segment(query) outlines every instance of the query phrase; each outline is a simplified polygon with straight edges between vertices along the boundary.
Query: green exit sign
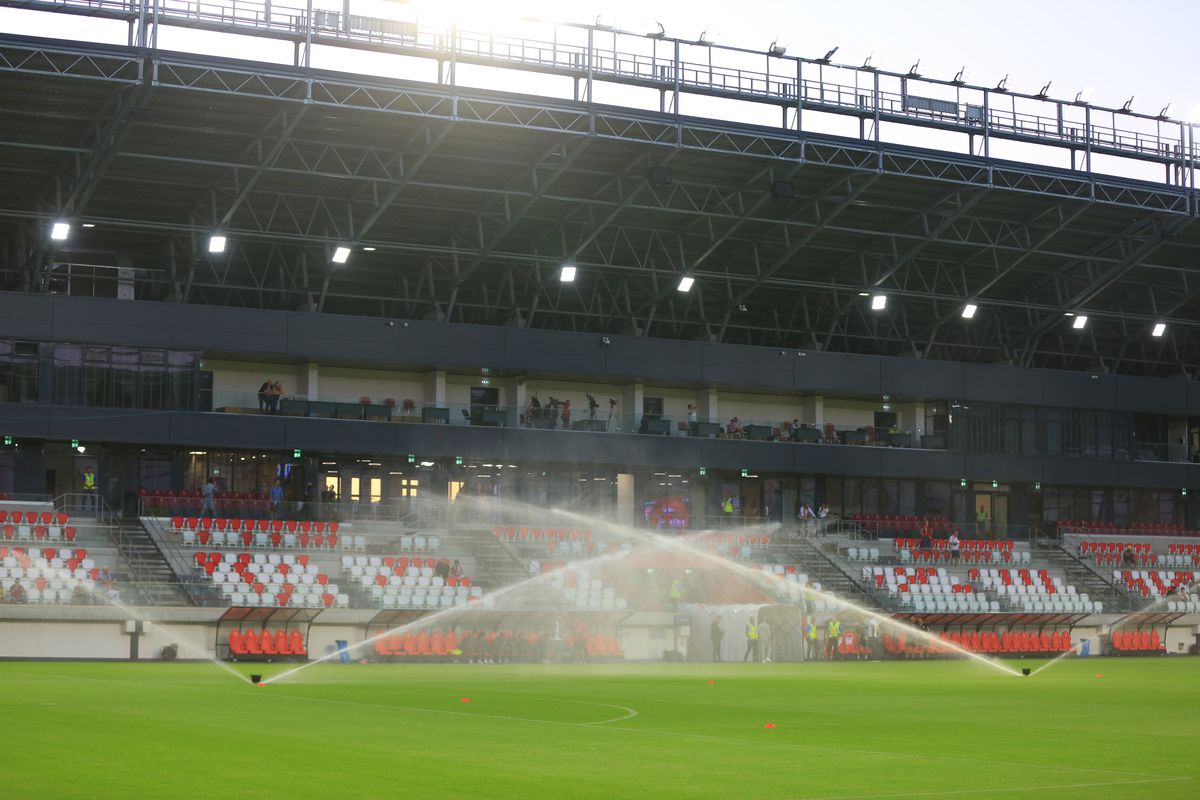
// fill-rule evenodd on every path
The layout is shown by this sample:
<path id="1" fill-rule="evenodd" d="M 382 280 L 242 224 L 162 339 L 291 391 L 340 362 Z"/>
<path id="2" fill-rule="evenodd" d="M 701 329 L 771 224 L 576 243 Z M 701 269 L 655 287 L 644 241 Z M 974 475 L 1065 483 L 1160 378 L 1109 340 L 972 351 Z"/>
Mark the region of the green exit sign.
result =
<path id="1" fill-rule="evenodd" d="M 298 448 L 293 450 L 293 458 L 298 459 L 302 457 L 302 450 Z"/>
<path id="2" fill-rule="evenodd" d="M 744 477 L 748 477 L 750 471 L 746 468 L 742 468 L 744 469 L 741 469 L 741 476 Z"/>
<path id="3" fill-rule="evenodd" d="M 77 439 L 72 439 L 71 442 L 71 448 L 73 449 L 77 449 L 80 445 L 80 441 Z"/>
<path id="4" fill-rule="evenodd" d="M 456 456 L 455 459 L 455 463 L 458 467 L 463 465 L 464 461 L 462 456 Z"/>
<path id="5" fill-rule="evenodd" d="M 4 445 L 9 446 L 13 445 L 13 437 L 9 436 L 4 436 Z"/>
<path id="6" fill-rule="evenodd" d="M 704 467 L 700 467 L 699 470 L 699 475 L 703 478 L 706 474 L 706 468 Z"/>
<path id="7" fill-rule="evenodd" d="M 415 454 L 407 454 L 407 464 L 413 464 L 416 462 L 416 458 Z"/>

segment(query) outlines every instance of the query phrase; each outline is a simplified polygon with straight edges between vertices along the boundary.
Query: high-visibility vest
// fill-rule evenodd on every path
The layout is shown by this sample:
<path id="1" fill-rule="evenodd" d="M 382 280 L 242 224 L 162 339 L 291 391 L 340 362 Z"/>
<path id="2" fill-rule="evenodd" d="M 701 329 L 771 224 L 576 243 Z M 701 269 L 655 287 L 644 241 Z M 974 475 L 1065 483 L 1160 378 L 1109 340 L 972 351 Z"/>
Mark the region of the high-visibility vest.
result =
<path id="1" fill-rule="evenodd" d="M 734 508 L 733 502 L 731 498 L 727 498 L 723 504 L 723 512 L 733 514 Z"/>
<path id="2" fill-rule="evenodd" d="M 827 629 L 828 636 L 832 638 L 840 636 L 841 630 L 841 623 L 836 620 L 830 620 Z"/>
<path id="3" fill-rule="evenodd" d="M 749 640 L 756 640 L 759 638 L 758 629 L 758 625 L 752 622 L 748 622 L 746 628 L 746 635 Z"/>
<path id="4" fill-rule="evenodd" d="M 669 594 L 672 599 L 682 599 L 683 593 L 682 582 L 678 579 L 673 579 L 670 587 Z"/>
<path id="5" fill-rule="evenodd" d="M 83 475 L 84 488 L 90 490 L 95 488 L 95 474 L 91 472 L 85 472 Z"/>
<path id="6" fill-rule="evenodd" d="M 818 637 L 818 630 L 815 625 L 810 624 L 808 626 L 808 638 L 815 641 Z"/>

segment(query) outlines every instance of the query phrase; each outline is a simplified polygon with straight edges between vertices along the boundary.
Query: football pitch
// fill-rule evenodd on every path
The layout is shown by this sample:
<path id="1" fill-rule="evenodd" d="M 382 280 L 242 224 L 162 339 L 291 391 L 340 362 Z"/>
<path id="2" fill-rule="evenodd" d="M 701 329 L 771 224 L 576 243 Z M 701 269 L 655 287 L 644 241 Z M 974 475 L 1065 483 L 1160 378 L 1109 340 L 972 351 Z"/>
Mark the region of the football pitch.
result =
<path id="1" fill-rule="evenodd" d="M 318 665 L 286 680 L 259 687 L 203 663 L 0 663 L 0 724 L 4 729 L 2 797 L 15 798 L 591 798 L 759 798 L 767 800 L 878 798 L 1192 798 L 1200 795 L 1200 658 L 1118 659 L 1067 659 L 1031 678 L 1014 678 L 978 664 L 959 661 L 822 664 L 624 665 Z M 286 665 L 236 666 L 245 673 L 279 674 Z"/>

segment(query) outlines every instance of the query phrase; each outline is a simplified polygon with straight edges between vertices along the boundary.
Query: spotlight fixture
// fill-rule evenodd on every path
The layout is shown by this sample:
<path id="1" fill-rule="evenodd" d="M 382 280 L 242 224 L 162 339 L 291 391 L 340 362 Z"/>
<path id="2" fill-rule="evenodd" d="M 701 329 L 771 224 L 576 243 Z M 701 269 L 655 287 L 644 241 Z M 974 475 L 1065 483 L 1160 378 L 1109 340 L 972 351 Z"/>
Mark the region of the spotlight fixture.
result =
<path id="1" fill-rule="evenodd" d="M 346 246 L 337 246 L 331 258 L 332 262 L 336 264 L 345 264 L 348 260 L 352 250 Z"/>
<path id="2" fill-rule="evenodd" d="M 978 309 L 978 305 L 971 303 L 967 303 L 963 309 L 961 315 L 963 319 L 973 319 Z"/>
<path id="3" fill-rule="evenodd" d="M 857 296 L 864 297 L 869 297 L 870 293 L 866 291 L 860 291 Z"/>
<path id="4" fill-rule="evenodd" d="M 1152 336 L 1159 338 L 1165 334 L 1166 326 L 1165 322 L 1157 322 L 1154 326 L 1152 332 Z"/>
<path id="5" fill-rule="evenodd" d="M 1050 88 L 1052 84 L 1052 81 L 1048 81 L 1039 91 L 1035 96 L 1038 99 L 1044 100 L 1048 98 L 1048 93 Z"/>
<path id="6" fill-rule="evenodd" d="M 1075 316 L 1072 322 L 1072 328 L 1076 330 L 1082 330 L 1087 324 L 1088 316 L 1079 314 Z"/>
<path id="7" fill-rule="evenodd" d="M 61 241 L 68 239 L 70 232 L 70 224 L 64 221 L 58 221 L 53 223 L 51 230 L 50 237 L 52 240 Z"/>
<path id="8" fill-rule="evenodd" d="M 683 275 L 680 280 L 677 289 L 680 292 L 686 293 L 690 291 L 695 281 L 694 277 L 687 275 Z"/>
<path id="9" fill-rule="evenodd" d="M 84 223 L 80 226 L 86 229 L 91 229 L 96 227 L 94 223 Z"/>
<path id="10" fill-rule="evenodd" d="M 701 32 L 697 40 L 696 44 L 700 45 L 705 46 L 711 45 L 712 42 L 708 39 L 708 30 L 707 28 Z"/>
<path id="11" fill-rule="evenodd" d="M 920 64 L 920 59 L 918 59 L 910 68 L 906 76 L 910 78 L 917 78 L 921 77 L 918 71 Z"/>
<path id="12" fill-rule="evenodd" d="M 366 246 L 362 248 L 364 252 L 375 252 L 377 248 L 372 246 Z"/>
<path id="13" fill-rule="evenodd" d="M 872 310 L 880 311 L 886 309 L 887 300 L 887 296 L 883 294 L 877 294 L 871 297 L 871 306 Z"/>
<path id="14" fill-rule="evenodd" d="M 1131 96 L 1121 107 L 1120 111 L 1124 113 L 1132 113 L 1132 104 L 1135 100 L 1135 96 Z"/>
<path id="15" fill-rule="evenodd" d="M 786 47 L 778 44 L 778 38 L 771 43 L 768 51 L 769 55 L 776 57 L 782 57 L 786 52 Z"/>
<path id="16" fill-rule="evenodd" d="M 210 236 L 208 244 L 208 252 L 211 254 L 217 254 L 225 252 L 227 241 L 227 237 L 219 234 L 214 234 Z"/>
<path id="17" fill-rule="evenodd" d="M 872 64 L 875 54 L 871 52 L 867 57 L 860 68 L 865 71 L 874 71 L 878 68 Z"/>
<path id="18" fill-rule="evenodd" d="M 1007 81 L 1010 75 L 1006 74 L 999 82 L 994 89 L 994 91 L 1001 92 L 1007 92 Z"/>
<path id="19" fill-rule="evenodd" d="M 577 269 L 574 265 L 564 264 L 561 269 L 560 276 L 560 282 L 565 283 L 571 283 L 575 280 Z"/>
<path id="20" fill-rule="evenodd" d="M 956 74 L 950 83 L 954 85 L 961 86 L 965 84 L 965 76 L 966 66 L 964 65 Z"/>
<path id="21" fill-rule="evenodd" d="M 837 53 L 841 46 L 835 46 L 820 58 L 816 59 L 817 63 L 824 64 L 829 64 L 833 56 Z"/>
<path id="22" fill-rule="evenodd" d="M 661 22 L 655 20 L 654 24 L 657 26 L 658 30 L 646 34 L 647 37 L 655 39 L 660 39 L 665 37 L 665 29 Z"/>
<path id="23" fill-rule="evenodd" d="M 1164 121 L 1168 120 L 1173 110 L 1173 105 L 1175 104 L 1169 102 L 1167 105 L 1162 108 L 1157 116 L 1157 120 Z"/>

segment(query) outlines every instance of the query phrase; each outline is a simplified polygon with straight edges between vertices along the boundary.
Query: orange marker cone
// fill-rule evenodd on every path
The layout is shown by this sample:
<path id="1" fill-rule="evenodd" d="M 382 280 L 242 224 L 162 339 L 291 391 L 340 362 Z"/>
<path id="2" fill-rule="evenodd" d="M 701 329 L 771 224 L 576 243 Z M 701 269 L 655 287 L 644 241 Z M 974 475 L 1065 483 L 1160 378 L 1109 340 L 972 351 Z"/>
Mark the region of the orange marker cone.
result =
<path id="1" fill-rule="evenodd" d="M 768 722 L 763 727 L 768 729 L 772 729 L 776 728 L 776 724 Z"/>
<path id="2" fill-rule="evenodd" d="M 460 699 L 460 703 L 470 703 L 472 700 L 468 697 L 463 697 Z"/>

